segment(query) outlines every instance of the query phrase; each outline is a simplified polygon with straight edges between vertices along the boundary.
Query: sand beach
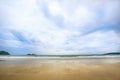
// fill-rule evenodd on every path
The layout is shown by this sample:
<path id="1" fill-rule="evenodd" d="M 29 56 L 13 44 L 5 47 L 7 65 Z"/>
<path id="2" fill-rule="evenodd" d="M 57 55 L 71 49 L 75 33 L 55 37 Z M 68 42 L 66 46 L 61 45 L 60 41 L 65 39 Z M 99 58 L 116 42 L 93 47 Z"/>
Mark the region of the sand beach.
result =
<path id="1" fill-rule="evenodd" d="M 118 57 L 111 57 L 97 58 L 94 57 L 90 58 L 0 58 L 0 80 L 120 80 L 120 58 Z"/>

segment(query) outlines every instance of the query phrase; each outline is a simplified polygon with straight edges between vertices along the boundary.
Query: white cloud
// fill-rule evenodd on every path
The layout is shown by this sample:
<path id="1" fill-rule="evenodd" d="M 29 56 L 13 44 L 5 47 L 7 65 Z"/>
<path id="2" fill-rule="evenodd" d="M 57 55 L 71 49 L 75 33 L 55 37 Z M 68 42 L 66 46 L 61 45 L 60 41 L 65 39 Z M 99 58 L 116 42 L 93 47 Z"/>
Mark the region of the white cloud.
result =
<path id="1" fill-rule="evenodd" d="M 0 1 L 0 12 L 3 12 L 0 16 L 1 17 L 2 24 L 8 24 L 2 26 L 0 32 L 1 30 L 0 34 L 4 36 L 0 40 L 5 43 L 7 47 L 21 47 L 24 43 L 24 47 L 29 49 L 33 49 L 33 52 L 42 52 L 46 54 L 61 54 L 71 54 L 86 53 L 90 52 L 92 53 L 95 51 L 99 52 L 101 51 L 105 52 L 112 51 L 117 51 L 120 43 L 119 44 L 119 39 L 120 39 L 114 31 L 115 30 L 109 30 L 108 25 L 110 27 L 111 23 L 115 23 L 111 25 L 115 25 L 118 26 L 119 12 L 119 7 L 120 1 L 118 0 L 105 0 L 107 1 L 99 0 L 80 0 L 82 1 L 76 0 L 70 0 L 72 1 L 66 0 L 60 0 L 62 1 L 56 0 L 51 1 L 49 0 L 22 0 L 18 1 L 12 0 L 8 0 L 4 1 Z M 24 38 L 27 41 L 21 41 L 17 38 L 17 34 L 11 32 L 13 32 L 14 31 L 18 33 L 18 37 Z M 101 29 L 103 28 L 107 27 L 106 32 Z M 2 30 L 7 30 L 5 34 L 3 34 Z M 6 38 L 4 38 L 7 37 L 7 41 Z M 60 25 L 63 24 L 62 26 Z"/>

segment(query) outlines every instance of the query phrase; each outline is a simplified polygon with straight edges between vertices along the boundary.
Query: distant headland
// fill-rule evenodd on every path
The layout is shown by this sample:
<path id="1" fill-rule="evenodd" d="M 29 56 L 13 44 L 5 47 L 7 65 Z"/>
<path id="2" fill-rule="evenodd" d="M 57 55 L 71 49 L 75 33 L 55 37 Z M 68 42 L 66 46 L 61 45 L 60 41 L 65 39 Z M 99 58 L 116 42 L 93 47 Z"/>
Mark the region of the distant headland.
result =
<path id="1" fill-rule="evenodd" d="M 6 51 L 0 51 L 0 55 L 10 55 L 10 53 Z"/>
<path id="2" fill-rule="evenodd" d="M 120 55 L 120 52 L 109 52 L 111 53 L 106 53 L 102 55 Z"/>
<path id="3" fill-rule="evenodd" d="M 73 55 L 75 54 L 69 55 L 48 55 L 50 54 L 46 55 L 38 55 L 33 53 L 27 54 L 25 55 L 30 56 L 56 56 L 67 57 L 65 56 L 70 57 L 72 57 L 75 56 L 73 57 L 78 56 L 98 56 L 111 55 L 120 55 L 120 52 L 108 52 L 110 53 L 106 53 L 96 54 L 83 54 Z M 0 55 L 12 55 L 8 52 L 3 50 L 1 52 L 0 50 Z"/>

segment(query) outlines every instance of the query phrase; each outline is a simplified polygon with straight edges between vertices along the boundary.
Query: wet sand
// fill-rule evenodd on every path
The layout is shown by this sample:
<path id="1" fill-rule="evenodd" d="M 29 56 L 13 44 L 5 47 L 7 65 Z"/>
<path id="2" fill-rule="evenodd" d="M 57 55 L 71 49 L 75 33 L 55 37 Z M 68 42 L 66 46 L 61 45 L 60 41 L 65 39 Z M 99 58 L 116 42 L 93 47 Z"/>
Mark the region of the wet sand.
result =
<path id="1" fill-rule="evenodd" d="M 114 61 L 114 59 L 107 59 L 107 62 L 106 59 L 81 59 L 63 60 L 65 59 L 60 60 L 54 59 L 55 60 L 48 59 L 44 60 L 36 59 L 10 59 L 9 61 L 7 60 L 1 60 L 0 63 L 0 80 L 120 80 L 120 62 Z"/>

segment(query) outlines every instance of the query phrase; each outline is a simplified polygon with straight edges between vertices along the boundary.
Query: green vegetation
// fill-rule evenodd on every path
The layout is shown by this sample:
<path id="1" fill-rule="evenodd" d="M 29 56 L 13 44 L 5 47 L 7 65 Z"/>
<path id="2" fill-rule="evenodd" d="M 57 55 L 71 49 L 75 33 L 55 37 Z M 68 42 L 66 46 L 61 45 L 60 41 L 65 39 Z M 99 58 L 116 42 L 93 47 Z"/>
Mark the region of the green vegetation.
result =
<path id="1" fill-rule="evenodd" d="M 29 56 L 35 56 L 37 54 L 26 54 Z"/>
<path id="2" fill-rule="evenodd" d="M 9 55 L 11 54 L 5 51 L 0 51 L 0 55 Z"/>
<path id="3" fill-rule="evenodd" d="M 120 55 L 120 52 L 112 52 L 110 53 L 106 53 L 102 55 Z"/>

